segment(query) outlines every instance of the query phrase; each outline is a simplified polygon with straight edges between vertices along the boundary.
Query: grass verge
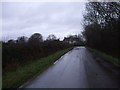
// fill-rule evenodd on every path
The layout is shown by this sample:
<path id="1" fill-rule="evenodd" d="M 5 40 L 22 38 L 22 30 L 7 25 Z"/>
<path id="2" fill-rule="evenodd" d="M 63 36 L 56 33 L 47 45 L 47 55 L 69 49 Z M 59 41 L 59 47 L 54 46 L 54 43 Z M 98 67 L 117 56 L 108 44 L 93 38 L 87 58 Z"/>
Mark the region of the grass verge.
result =
<path id="1" fill-rule="evenodd" d="M 53 62 L 54 62 L 58 59 L 63 55 L 72 49 L 74 48 L 73 47 L 57 52 L 54 54 L 44 58 L 42 58 L 38 60 L 33 62 L 33 63 L 25 65 L 21 67 L 20 67 L 15 71 L 10 71 L 6 73 L 2 76 L 3 81 L 2 86 L 2 88 L 17 88 L 28 80 L 32 78 L 34 76 L 39 74 L 49 67 L 49 66 L 53 64 Z"/>
<path id="2" fill-rule="evenodd" d="M 92 48 L 87 47 L 88 49 L 92 51 L 105 58 L 105 59 L 110 61 L 115 64 L 120 65 L 120 58 L 116 58 L 103 52 L 97 50 Z"/>

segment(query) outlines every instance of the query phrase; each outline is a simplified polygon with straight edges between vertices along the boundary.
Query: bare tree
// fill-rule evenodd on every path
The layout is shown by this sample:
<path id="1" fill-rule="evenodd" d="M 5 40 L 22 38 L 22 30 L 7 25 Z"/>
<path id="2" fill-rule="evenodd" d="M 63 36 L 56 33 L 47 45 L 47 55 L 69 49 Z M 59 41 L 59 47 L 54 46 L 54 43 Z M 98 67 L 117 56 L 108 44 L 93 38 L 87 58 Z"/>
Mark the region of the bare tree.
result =
<path id="1" fill-rule="evenodd" d="M 22 37 L 18 37 L 16 41 L 18 43 L 23 43 L 27 42 L 28 38 L 24 36 L 20 36 Z"/>
<path id="2" fill-rule="evenodd" d="M 56 40 L 57 38 L 54 34 L 50 34 L 47 38 L 47 40 L 52 41 Z"/>
<path id="3" fill-rule="evenodd" d="M 115 50 L 118 51 L 119 45 L 119 38 L 120 38 L 119 34 L 120 34 L 119 30 L 120 28 L 119 29 L 120 23 L 120 2 L 90 2 L 86 4 L 86 13 L 84 15 L 84 31 L 83 33 L 86 39 L 87 43 L 87 45 L 91 46 L 92 47 L 103 49 L 111 50 Z"/>

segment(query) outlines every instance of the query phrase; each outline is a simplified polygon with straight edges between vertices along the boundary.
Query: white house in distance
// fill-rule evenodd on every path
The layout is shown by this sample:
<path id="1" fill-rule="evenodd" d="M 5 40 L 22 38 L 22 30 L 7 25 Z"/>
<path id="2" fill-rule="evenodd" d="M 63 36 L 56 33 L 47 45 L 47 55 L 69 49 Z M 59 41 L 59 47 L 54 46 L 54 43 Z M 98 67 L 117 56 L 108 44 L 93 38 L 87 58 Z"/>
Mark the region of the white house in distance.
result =
<path id="1" fill-rule="evenodd" d="M 74 36 L 68 36 L 70 37 L 65 37 L 63 41 L 63 42 L 71 44 L 75 44 L 80 43 L 80 39 L 78 37 Z"/>

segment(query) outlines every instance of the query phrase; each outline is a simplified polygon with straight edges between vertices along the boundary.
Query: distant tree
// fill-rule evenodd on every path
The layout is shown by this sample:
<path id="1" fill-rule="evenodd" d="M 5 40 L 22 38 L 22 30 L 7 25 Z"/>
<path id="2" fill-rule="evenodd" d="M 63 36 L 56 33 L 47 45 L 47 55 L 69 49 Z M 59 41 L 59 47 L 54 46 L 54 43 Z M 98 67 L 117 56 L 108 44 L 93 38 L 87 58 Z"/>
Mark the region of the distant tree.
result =
<path id="1" fill-rule="evenodd" d="M 85 40 L 85 38 L 83 34 L 78 34 L 78 36 L 76 37 L 78 37 L 80 42 L 84 42 Z"/>
<path id="2" fill-rule="evenodd" d="M 36 43 L 43 42 L 43 38 L 41 34 L 39 33 L 35 33 L 32 35 L 31 36 L 28 40 L 28 42 L 32 43 Z"/>
<path id="3" fill-rule="evenodd" d="M 18 37 L 16 41 L 18 43 L 23 43 L 27 42 L 28 38 L 24 36 L 20 36 L 22 37 Z"/>
<path id="4" fill-rule="evenodd" d="M 50 34 L 47 38 L 47 40 L 52 41 L 56 40 L 57 38 L 54 34 Z"/>

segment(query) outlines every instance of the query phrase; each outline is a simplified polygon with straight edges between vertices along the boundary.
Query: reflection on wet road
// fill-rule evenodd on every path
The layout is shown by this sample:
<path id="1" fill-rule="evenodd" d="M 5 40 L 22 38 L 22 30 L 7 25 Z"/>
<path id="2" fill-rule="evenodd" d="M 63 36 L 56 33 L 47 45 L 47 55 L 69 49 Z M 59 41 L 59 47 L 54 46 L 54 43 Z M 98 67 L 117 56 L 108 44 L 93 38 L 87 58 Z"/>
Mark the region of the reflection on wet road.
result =
<path id="1" fill-rule="evenodd" d="M 33 80 L 30 81 L 23 85 L 24 88 L 105 88 L 118 87 L 118 80 L 112 72 L 108 72 L 101 66 L 98 63 L 93 56 L 91 52 L 90 52 L 84 47 L 77 47 L 67 53 L 58 60 L 49 68 L 40 75 Z"/>

